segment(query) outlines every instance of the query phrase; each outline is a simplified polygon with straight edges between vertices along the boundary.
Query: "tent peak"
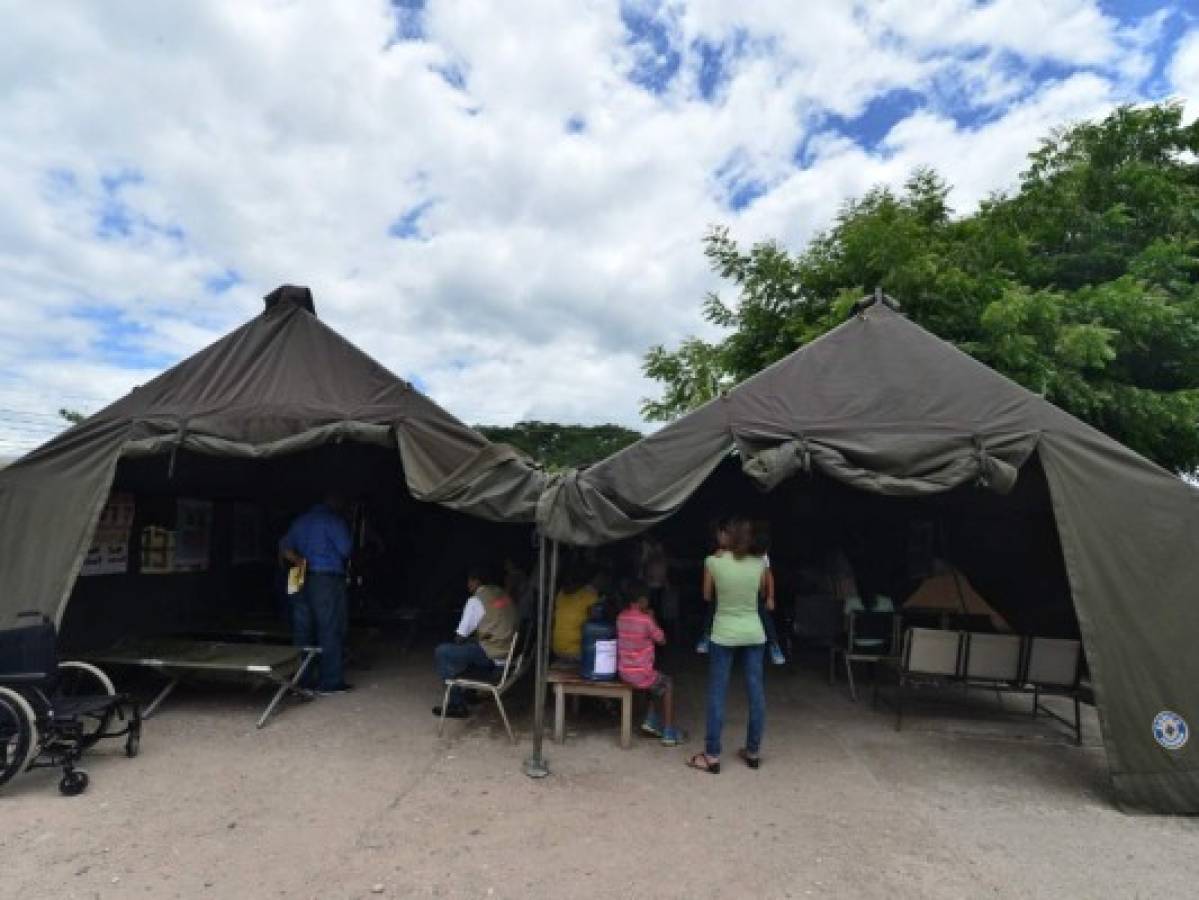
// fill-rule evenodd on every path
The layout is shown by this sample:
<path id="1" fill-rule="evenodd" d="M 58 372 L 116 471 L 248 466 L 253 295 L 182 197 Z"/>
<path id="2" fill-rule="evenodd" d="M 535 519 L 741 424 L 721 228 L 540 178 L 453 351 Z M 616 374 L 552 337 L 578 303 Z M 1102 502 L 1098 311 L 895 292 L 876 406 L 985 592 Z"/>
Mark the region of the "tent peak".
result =
<path id="1" fill-rule="evenodd" d="M 884 293 L 881 287 L 876 287 L 873 293 L 857 301 L 850 310 L 850 318 L 863 314 L 868 309 L 876 304 L 880 304 L 897 313 L 902 313 L 901 304 L 894 298 Z"/>
<path id="2" fill-rule="evenodd" d="M 315 317 L 316 313 L 312 292 L 308 287 L 283 284 L 264 296 L 265 311 L 268 312 L 291 305 L 297 306 Z"/>

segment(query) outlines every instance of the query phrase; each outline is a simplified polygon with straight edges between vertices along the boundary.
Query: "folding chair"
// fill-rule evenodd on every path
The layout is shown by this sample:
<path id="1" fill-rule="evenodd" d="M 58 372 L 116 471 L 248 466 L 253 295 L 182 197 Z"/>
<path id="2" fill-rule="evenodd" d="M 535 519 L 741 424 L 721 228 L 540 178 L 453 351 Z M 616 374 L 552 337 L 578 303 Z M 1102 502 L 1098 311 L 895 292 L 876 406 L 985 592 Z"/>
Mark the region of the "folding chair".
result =
<path id="1" fill-rule="evenodd" d="M 438 735 L 442 735 L 451 692 L 455 688 L 489 692 L 494 699 L 512 743 L 516 744 L 517 740 L 511 726 L 501 698 L 520 678 L 529 667 L 533 655 L 529 652 L 527 636 L 528 629 L 522 627 L 517 629 L 502 667 L 497 667 L 497 678 L 493 682 L 467 677 L 459 677 L 446 680 L 438 728 Z"/>
<path id="2" fill-rule="evenodd" d="M 850 695 L 856 703 L 857 698 L 852 666 L 852 662 L 865 662 L 876 663 L 891 660 L 897 656 L 899 643 L 898 638 L 899 616 L 891 612 L 853 612 L 848 615 L 848 629 L 844 645 L 830 647 L 830 676 L 835 669 L 835 659 L 837 654 L 844 656 Z"/>

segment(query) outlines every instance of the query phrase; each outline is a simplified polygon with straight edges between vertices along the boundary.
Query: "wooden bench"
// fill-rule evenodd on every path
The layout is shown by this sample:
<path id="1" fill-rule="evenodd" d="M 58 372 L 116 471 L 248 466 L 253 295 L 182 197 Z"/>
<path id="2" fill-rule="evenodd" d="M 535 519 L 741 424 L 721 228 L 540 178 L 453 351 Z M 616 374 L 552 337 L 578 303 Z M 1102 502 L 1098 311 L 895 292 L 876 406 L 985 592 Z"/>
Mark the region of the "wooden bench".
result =
<path id="1" fill-rule="evenodd" d="M 620 744 L 623 749 L 630 749 L 631 743 L 634 687 L 619 681 L 592 681 L 582 678 L 577 672 L 550 669 L 547 675 L 547 683 L 553 686 L 555 706 L 553 740 L 558 743 L 565 743 L 565 697 L 569 695 L 621 699 L 621 721 Z"/>

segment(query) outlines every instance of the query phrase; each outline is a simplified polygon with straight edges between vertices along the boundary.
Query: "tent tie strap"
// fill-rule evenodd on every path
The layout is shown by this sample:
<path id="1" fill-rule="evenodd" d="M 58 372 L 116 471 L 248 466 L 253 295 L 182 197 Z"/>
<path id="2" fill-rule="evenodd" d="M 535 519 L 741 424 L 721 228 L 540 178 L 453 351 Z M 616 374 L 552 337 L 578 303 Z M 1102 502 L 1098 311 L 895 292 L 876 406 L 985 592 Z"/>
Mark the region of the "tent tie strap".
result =
<path id="1" fill-rule="evenodd" d="M 180 420 L 178 427 L 177 437 L 172 448 L 169 460 L 167 478 L 172 479 L 174 474 L 177 454 L 184 443 L 187 435 L 187 426 L 185 420 Z"/>
<path id="2" fill-rule="evenodd" d="M 795 475 L 812 472 L 812 451 L 805 437 L 799 437 L 758 452 L 747 458 L 743 464 L 743 470 L 764 491 L 772 490 L 785 480 Z"/>
<path id="3" fill-rule="evenodd" d="M 1018 471 L 1016 467 L 990 454 L 982 438 L 977 435 L 973 436 L 975 462 L 977 471 L 975 482 L 977 486 L 986 488 L 1005 495 L 1013 488 L 1018 476 Z"/>

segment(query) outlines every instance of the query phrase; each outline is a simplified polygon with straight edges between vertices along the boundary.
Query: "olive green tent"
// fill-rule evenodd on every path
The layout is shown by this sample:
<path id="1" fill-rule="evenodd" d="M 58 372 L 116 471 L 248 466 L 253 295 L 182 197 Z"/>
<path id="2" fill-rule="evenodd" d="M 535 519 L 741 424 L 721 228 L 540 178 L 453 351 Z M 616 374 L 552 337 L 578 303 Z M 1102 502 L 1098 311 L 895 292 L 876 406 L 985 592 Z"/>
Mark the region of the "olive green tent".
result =
<path id="1" fill-rule="evenodd" d="M 208 462 L 222 459 L 238 479 L 251 484 L 256 472 L 245 461 L 279 459 L 340 442 L 394 450 L 393 478 L 403 478 L 412 497 L 496 521 L 531 521 L 543 474 L 512 449 L 490 443 L 319 321 L 308 289 L 284 286 L 267 296 L 264 313 L 0 472 L 0 627 L 10 626 L 18 612 L 35 609 L 60 622 L 119 464 L 152 460 L 157 485 L 168 491 L 176 458 L 198 454 Z M 316 491 L 337 472 L 312 471 L 310 481 Z M 317 454 L 313 466 L 328 466 L 328 457 Z"/>
<path id="2" fill-rule="evenodd" d="M 600 544 L 636 534 L 675 512 L 735 449 L 749 478 L 767 490 L 804 473 L 878 495 L 929 498 L 977 484 L 980 493 L 1005 492 L 1035 476 L 1043 482 L 1045 517 L 1052 516 L 1092 680 L 1111 774 L 1121 803 L 1164 811 L 1199 812 L 1199 741 L 1190 741 L 1185 723 L 1199 724 L 1199 495 L 1193 487 L 910 322 L 886 302 L 864 302 L 849 321 L 686 416 L 591 468 L 554 475 L 540 498 L 538 520 L 548 537 L 574 544 Z"/>

